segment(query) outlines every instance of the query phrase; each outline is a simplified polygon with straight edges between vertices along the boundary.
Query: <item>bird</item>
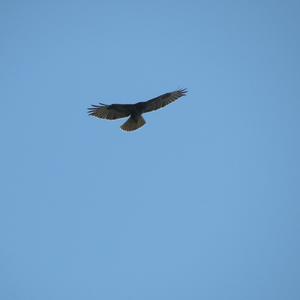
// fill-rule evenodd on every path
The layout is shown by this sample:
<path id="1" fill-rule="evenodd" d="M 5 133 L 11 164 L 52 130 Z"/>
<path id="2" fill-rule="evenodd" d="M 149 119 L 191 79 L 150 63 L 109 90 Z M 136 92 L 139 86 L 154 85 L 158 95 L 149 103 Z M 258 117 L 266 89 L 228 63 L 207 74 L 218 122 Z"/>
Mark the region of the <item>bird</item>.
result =
<path id="1" fill-rule="evenodd" d="M 99 105 L 92 105 L 88 109 L 88 115 L 96 117 L 102 119 L 113 120 L 122 118 L 129 117 L 125 123 L 120 126 L 121 129 L 128 132 L 137 130 L 146 124 L 146 122 L 142 115 L 145 113 L 151 112 L 161 108 L 175 101 L 181 97 L 186 95 L 188 89 L 181 89 L 163 94 L 159 96 L 146 101 L 140 102 L 133 104 L 112 104 L 108 105 L 103 103 L 99 103 Z"/>

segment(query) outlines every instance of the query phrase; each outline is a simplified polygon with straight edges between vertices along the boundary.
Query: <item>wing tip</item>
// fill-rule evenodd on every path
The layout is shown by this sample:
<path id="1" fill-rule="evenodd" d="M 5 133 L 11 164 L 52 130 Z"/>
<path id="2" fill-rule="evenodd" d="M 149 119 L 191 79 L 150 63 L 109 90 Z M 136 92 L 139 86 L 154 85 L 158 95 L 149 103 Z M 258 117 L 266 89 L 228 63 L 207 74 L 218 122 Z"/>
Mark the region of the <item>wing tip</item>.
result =
<path id="1" fill-rule="evenodd" d="M 180 96 L 185 96 L 188 92 L 187 88 L 182 88 L 176 91 L 177 92 L 178 92 L 182 95 Z"/>
<path id="2" fill-rule="evenodd" d="M 103 108 L 107 106 L 106 104 L 102 103 L 99 102 L 99 105 L 97 105 L 91 104 L 91 106 L 87 108 L 87 111 L 88 115 L 93 116 L 97 116 L 96 113 L 96 112 L 99 108 Z"/>

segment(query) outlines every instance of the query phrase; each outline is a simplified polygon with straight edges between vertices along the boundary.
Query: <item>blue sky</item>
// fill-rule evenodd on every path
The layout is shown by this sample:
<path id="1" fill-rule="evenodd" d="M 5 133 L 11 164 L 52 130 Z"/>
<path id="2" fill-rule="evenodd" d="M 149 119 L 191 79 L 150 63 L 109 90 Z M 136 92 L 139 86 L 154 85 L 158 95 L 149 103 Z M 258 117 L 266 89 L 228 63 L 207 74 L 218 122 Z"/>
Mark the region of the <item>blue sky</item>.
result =
<path id="1" fill-rule="evenodd" d="M 0 298 L 8 300 L 114 299 L 173 299 L 231 299 L 279 299 L 297 300 L 300 296 L 299 150 L 300 6 L 298 1 L 256 1 L 0 1 L 1 114 L 0 229 Z M 106 121 L 88 117 L 86 109 L 92 103 L 127 103 L 145 100 L 178 88 L 188 88 L 188 95 L 164 109 L 145 116 L 147 125 L 134 133 L 126 133 L 118 129 L 124 120 Z"/>

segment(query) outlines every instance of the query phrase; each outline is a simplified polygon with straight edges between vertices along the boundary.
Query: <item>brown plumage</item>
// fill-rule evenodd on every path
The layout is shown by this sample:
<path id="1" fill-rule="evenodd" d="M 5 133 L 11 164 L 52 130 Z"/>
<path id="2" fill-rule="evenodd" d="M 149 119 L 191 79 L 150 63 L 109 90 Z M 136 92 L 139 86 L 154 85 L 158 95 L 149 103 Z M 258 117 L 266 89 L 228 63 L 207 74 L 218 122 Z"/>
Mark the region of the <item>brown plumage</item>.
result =
<path id="1" fill-rule="evenodd" d="M 88 114 L 102 119 L 113 120 L 122 118 L 130 116 L 128 120 L 120 128 L 126 131 L 132 131 L 137 129 L 141 127 L 146 123 L 142 115 L 143 113 L 147 113 L 161 108 L 173 102 L 179 98 L 186 95 L 187 91 L 186 89 L 181 89 L 175 91 L 163 94 L 157 97 L 144 102 L 140 102 L 133 104 L 115 104 L 107 105 L 100 102 L 99 105 L 92 105 L 92 107 L 88 108 Z"/>

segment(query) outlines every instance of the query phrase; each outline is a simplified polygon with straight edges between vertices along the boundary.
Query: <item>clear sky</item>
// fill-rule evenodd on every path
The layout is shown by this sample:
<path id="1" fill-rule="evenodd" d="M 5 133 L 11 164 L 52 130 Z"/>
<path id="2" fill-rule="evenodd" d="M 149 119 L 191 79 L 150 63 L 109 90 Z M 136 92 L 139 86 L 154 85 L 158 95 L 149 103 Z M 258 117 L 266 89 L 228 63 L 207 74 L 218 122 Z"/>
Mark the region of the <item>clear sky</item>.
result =
<path id="1" fill-rule="evenodd" d="M 300 1 L 220 1 L 0 1 L 1 168 L 0 174 L 0 300 L 63 300 L 67 299 L 144 300 L 204 299 L 209 300 L 296 300 L 300 299 L 300 195 L 299 190 L 300 34 Z M 146 100 L 177 88 L 188 88 L 188 95 L 162 110 L 145 115 L 147 125 L 135 132 L 127 133 L 118 128 L 125 120 L 107 121 L 88 117 L 87 106 L 99 103 L 127 103 Z"/>

